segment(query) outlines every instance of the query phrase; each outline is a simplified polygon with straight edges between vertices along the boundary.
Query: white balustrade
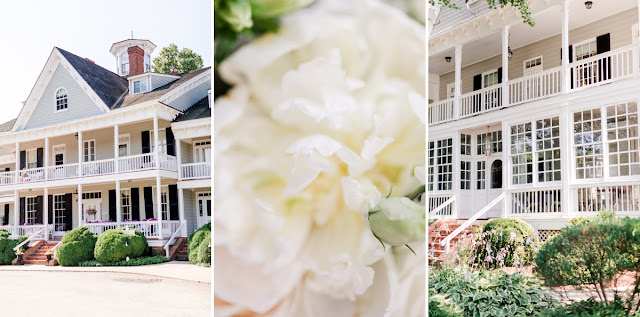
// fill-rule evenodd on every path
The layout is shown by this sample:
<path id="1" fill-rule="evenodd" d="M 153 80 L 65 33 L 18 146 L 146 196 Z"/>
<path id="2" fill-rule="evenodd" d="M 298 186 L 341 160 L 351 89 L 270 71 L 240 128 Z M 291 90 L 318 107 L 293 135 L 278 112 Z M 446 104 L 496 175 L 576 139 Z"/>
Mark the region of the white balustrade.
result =
<path id="1" fill-rule="evenodd" d="M 103 233 L 107 230 L 118 228 L 118 226 L 116 222 L 103 222 L 99 223 L 88 223 L 83 226 L 87 226 L 89 231 L 94 234 L 99 235 Z"/>
<path id="2" fill-rule="evenodd" d="M 448 201 L 455 196 L 451 195 L 433 195 L 429 194 L 428 197 L 428 201 L 427 210 L 430 216 L 453 216 L 453 211 L 452 202 Z"/>
<path id="3" fill-rule="evenodd" d="M 15 171 L 6 171 L 8 172 L 4 172 L 0 173 L 0 185 L 5 185 L 14 184 L 16 179 L 16 175 Z"/>
<path id="4" fill-rule="evenodd" d="M 633 45 L 629 45 L 615 50 L 579 60 L 569 64 L 572 74 L 573 89 L 576 89 L 605 83 L 631 76 L 633 75 Z"/>
<path id="5" fill-rule="evenodd" d="M 443 101 L 435 102 L 429 105 L 428 110 L 428 118 L 430 124 L 445 122 L 453 119 L 454 99 L 448 99 Z"/>
<path id="6" fill-rule="evenodd" d="M 44 170 L 43 166 L 39 168 L 26 169 L 19 171 L 18 176 L 18 181 L 21 183 L 26 183 L 30 182 L 43 181 L 45 180 Z"/>
<path id="7" fill-rule="evenodd" d="M 509 105 L 520 104 L 518 103 L 528 102 L 558 94 L 561 92 L 561 67 L 558 67 L 540 72 L 513 80 L 508 82 L 509 98 Z"/>
<path id="8" fill-rule="evenodd" d="M 110 174 L 115 172 L 115 159 L 108 159 L 106 160 L 94 161 L 82 163 L 82 176 L 94 176 L 99 175 Z"/>
<path id="9" fill-rule="evenodd" d="M 15 228 L 14 233 L 18 236 L 33 236 L 32 239 L 44 239 L 45 233 L 45 225 L 39 224 L 37 225 L 20 225 Z"/>
<path id="10" fill-rule="evenodd" d="M 143 154 L 123 157 L 119 158 L 119 172 L 124 172 L 146 170 L 155 168 L 155 160 L 154 153 L 147 153 Z"/>
<path id="11" fill-rule="evenodd" d="M 460 118 L 485 112 L 494 109 L 496 109 L 502 106 L 502 93 L 501 85 L 496 85 L 489 87 L 465 94 L 460 97 Z"/>
<path id="12" fill-rule="evenodd" d="M 48 168 L 48 180 L 52 180 L 65 179 L 79 177 L 79 170 L 77 162 L 76 164 L 71 164 L 52 166 Z"/>
<path id="13" fill-rule="evenodd" d="M 562 212 L 561 208 L 562 188 L 546 188 L 544 189 L 535 189 L 511 191 L 511 205 L 509 209 L 513 216 L 541 215 L 557 214 Z"/>
<path id="14" fill-rule="evenodd" d="M 173 171 L 177 172 L 178 170 L 177 159 L 176 157 L 161 153 L 159 157 L 160 169 L 168 170 L 169 171 Z"/>
<path id="15" fill-rule="evenodd" d="M 596 186 L 588 186 L 576 188 L 574 194 L 577 195 L 576 199 L 577 207 L 576 209 L 578 213 L 583 213 L 596 212 L 607 209 L 620 214 L 625 214 L 625 213 L 637 215 L 640 210 L 640 185 L 636 184 L 630 184 L 626 185 Z"/>
<path id="16" fill-rule="evenodd" d="M 185 164 L 181 165 L 181 171 L 180 178 L 181 180 L 198 179 L 205 179 L 211 177 L 211 162 L 204 162 L 202 163 L 195 163 Z"/>

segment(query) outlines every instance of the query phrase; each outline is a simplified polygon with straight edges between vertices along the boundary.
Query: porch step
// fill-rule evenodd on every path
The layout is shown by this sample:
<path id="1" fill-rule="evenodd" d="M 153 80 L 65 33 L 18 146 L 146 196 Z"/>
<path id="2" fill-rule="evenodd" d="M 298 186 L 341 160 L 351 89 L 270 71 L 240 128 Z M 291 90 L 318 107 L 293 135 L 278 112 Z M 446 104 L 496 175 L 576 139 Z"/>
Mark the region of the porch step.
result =
<path id="1" fill-rule="evenodd" d="M 184 239 L 184 243 L 182 245 L 177 251 L 174 259 L 177 261 L 188 261 L 188 239 L 186 238 L 182 238 Z"/>
<path id="2" fill-rule="evenodd" d="M 429 255 L 431 263 L 439 262 L 439 258 L 445 253 L 445 246 L 440 244 L 442 240 L 443 240 L 461 226 L 462 222 L 458 219 L 453 219 L 451 220 L 438 220 L 429 226 L 428 241 Z M 474 224 L 464 230 L 450 241 L 451 248 L 453 249 L 458 242 L 471 234 Z"/>
<path id="3" fill-rule="evenodd" d="M 23 256 L 23 264 L 47 265 L 48 263 L 46 260 L 46 253 L 54 247 L 59 243 L 55 241 L 51 242 L 40 241 L 35 245 L 30 248 Z"/>

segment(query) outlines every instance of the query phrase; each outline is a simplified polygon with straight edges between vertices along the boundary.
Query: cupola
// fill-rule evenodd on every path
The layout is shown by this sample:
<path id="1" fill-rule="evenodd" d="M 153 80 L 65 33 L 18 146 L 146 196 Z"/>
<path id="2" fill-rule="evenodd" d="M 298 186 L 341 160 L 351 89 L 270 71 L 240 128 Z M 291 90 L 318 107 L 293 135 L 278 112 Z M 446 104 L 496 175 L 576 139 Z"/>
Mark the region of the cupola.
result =
<path id="1" fill-rule="evenodd" d="M 117 66 L 117 74 L 121 76 L 134 76 L 145 73 L 151 72 L 151 61 L 150 56 L 157 46 L 148 40 L 138 39 L 129 39 L 112 44 L 110 51 L 110 53 L 115 57 Z"/>

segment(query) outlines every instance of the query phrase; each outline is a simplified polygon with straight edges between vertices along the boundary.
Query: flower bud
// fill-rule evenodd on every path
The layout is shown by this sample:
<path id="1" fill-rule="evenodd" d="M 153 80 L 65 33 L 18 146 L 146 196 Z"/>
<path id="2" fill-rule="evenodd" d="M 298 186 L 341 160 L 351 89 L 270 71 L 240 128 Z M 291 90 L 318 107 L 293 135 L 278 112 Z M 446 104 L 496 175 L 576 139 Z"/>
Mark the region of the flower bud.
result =
<path id="1" fill-rule="evenodd" d="M 218 10 L 217 15 L 222 19 L 227 22 L 234 31 L 239 32 L 246 28 L 251 28 L 253 25 L 252 17 L 251 6 L 248 0 L 228 0 L 230 1 L 225 1 L 225 5 Z"/>
<path id="2" fill-rule="evenodd" d="M 424 206 L 413 201 L 405 197 L 389 197 L 381 200 L 377 206 L 373 210 L 369 212 L 369 220 L 371 229 L 376 237 L 386 244 L 394 246 L 400 246 L 415 242 L 424 242 L 425 238 L 425 221 L 426 211 Z"/>
<path id="3" fill-rule="evenodd" d="M 254 10 L 253 14 L 255 18 L 266 19 L 278 17 L 293 11 L 300 8 L 305 7 L 310 4 L 314 0 L 251 0 Z"/>

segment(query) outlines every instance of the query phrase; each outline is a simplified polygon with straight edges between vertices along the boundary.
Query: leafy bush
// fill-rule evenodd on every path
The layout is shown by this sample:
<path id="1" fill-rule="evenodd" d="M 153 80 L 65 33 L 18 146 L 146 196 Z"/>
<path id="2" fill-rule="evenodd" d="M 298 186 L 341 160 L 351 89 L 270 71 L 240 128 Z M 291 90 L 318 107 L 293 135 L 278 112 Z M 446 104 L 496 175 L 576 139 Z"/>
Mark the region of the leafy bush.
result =
<path id="1" fill-rule="evenodd" d="M 24 236 L 20 237 L 16 240 L 11 240 L 7 238 L 12 234 L 5 229 L 0 229 L 0 265 L 7 265 L 11 264 L 11 261 L 16 258 L 16 252 L 12 249 L 28 238 Z M 24 247 L 20 248 L 24 250 Z"/>
<path id="2" fill-rule="evenodd" d="M 198 253 L 201 244 L 208 236 L 210 240 L 211 230 L 211 223 L 209 223 L 204 225 L 190 235 L 188 241 L 188 253 L 189 261 L 194 264 L 200 263 L 198 260 Z"/>
<path id="3" fill-rule="evenodd" d="M 430 289 L 428 299 L 429 300 L 428 307 L 428 316 L 433 317 L 462 317 L 462 309 L 458 306 L 453 303 L 451 299 L 443 295 L 433 293 Z"/>
<path id="4" fill-rule="evenodd" d="M 209 233 L 202 241 L 199 246 L 198 249 L 198 256 L 197 260 L 198 264 L 211 265 L 211 246 L 210 248 L 211 240 L 211 234 Z"/>
<path id="5" fill-rule="evenodd" d="M 599 210 L 597 215 L 592 217 L 574 217 L 569 219 L 568 222 L 572 225 L 602 221 L 614 221 L 615 217 L 615 213 L 613 210 L 609 209 L 603 209 Z"/>
<path id="6" fill-rule="evenodd" d="M 639 317 L 640 313 L 636 312 L 634 313 L 628 312 L 624 302 L 618 297 L 610 303 L 597 301 L 592 298 L 566 306 L 562 306 L 543 311 L 540 315 L 542 317 L 564 317 L 568 316 L 583 317 L 627 317 L 625 316 Z"/>
<path id="7" fill-rule="evenodd" d="M 133 235 L 125 234 L 123 231 L 128 228 L 117 228 L 108 230 L 99 236 L 95 246 L 94 256 L 97 261 L 104 264 L 124 260 L 128 257 L 133 258 L 139 257 L 148 253 L 149 249 L 146 237 L 142 233 L 137 230 L 129 228 L 129 230 L 133 230 L 135 234 Z"/>
<path id="8" fill-rule="evenodd" d="M 511 218 L 498 218 L 485 223 L 480 237 L 474 247 L 473 262 L 487 268 L 491 269 L 500 267 L 526 265 L 530 264 L 539 246 L 539 239 L 536 234 L 534 229 L 527 223 L 519 219 Z"/>
<path id="9" fill-rule="evenodd" d="M 430 293 L 443 295 L 457 305 L 462 311 L 461 316 L 486 316 L 490 317 L 497 316 L 537 316 L 542 310 L 553 307 L 555 303 L 550 293 L 542 288 L 539 280 L 519 273 L 508 274 L 503 271 L 460 271 L 452 269 L 433 269 L 429 275 L 429 283 Z"/>
<path id="10" fill-rule="evenodd" d="M 101 263 L 96 260 L 83 261 L 78 265 L 84 267 L 107 266 L 135 266 L 155 264 L 164 263 L 170 260 L 164 256 L 143 256 L 141 257 L 133 258 L 128 261 L 124 260 L 113 262 Z"/>
<path id="11" fill-rule="evenodd" d="M 84 226 L 83 227 L 79 227 L 65 233 L 61 241 L 60 245 L 56 250 L 56 254 L 55 256 L 58 262 L 62 266 L 77 266 L 80 262 L 90 260 L 94 258 L 94 250 L 96 243 L 97 237 L 88 230 L 88 227 Z"/>
<path id="12" fill-rule="evenodd" d="M 600 298 L 606 301 L 614 299 L 604 291 L 609 286 L 615 284 L 621 273 L 628 271 L 635 272 L 640 272 L 640 235 L 635 233 L 640 232 L 640 219 L 623 218 L 625 219 L 601 219 L 597 221 L 585 222 L 565 228 L 542 247 L 535 260 L 537 266 L 536 271 L 544 280 L 546 284 L 553 287 L 568 285 L 578 286 L 594 290 Z M 634 287 L 625 307 L 635 307 L 638 300 L 636 295 L 640 292 L 639 287 Z M 635 285 L 639 285 L 640 281 L 638 274 L 634 274 Z M 617 288 L 613 288 L 614 297 L 619 295 Z"/>

